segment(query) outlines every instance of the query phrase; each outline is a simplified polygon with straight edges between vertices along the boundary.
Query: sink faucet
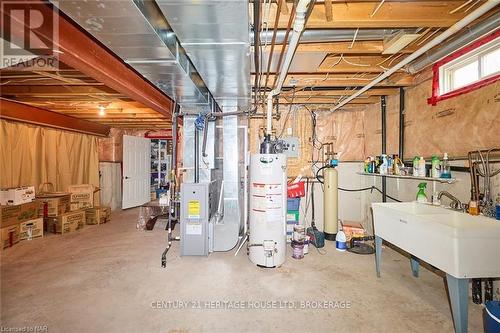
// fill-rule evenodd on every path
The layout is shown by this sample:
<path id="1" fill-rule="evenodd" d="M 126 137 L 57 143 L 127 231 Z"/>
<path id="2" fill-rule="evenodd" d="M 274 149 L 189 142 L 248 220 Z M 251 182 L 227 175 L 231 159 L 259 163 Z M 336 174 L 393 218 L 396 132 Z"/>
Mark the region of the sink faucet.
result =
<path id="1" fill-rule="evenodd" d="M 440 191 L 438 194 L 438 200 L 441 200 L 442 196 L 444 196 L 448 197 L 451 201 L 450 205 L 448 206 L 451 208 L 458 211 L 464 211 L 464 208 L 462 204 L 459 199 L 454 196 L 448 192 L 446 191 Z"/>

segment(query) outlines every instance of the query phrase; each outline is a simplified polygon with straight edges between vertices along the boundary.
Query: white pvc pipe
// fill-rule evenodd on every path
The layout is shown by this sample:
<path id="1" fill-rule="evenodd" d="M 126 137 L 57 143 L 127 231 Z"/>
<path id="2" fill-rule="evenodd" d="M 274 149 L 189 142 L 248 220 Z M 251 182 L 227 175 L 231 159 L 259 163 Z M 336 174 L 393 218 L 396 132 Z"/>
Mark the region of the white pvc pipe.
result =
<path id="1" fill-rule="evenodd" d="M 273 109 L 272 100 L 274 95 L 273 94 L 274 90 L 267 95 L 267 112 L 266 119 L 267 123 L 266 128 L 266 134 L 269 134 L 270 136 L 272 129 L 272 107 Z"/>
<path id="2" fill-rule="evenodd" d="M 271 134 L 272 128 L 272 107 L 273 109 L 272 101 L 274 96 L 280 93 L 298 45 L 301 34 L 304 29 L 307 10 L 311 0 L 299 0 L 296 9 L 296 17 L 295 15 L 293 30 L 284 60 L 277 82 L 277 87 L 267 95 L 267 119 L 266 134 Z"/>
<path id="3" fill-rule="evenodd" d="M 425 45 L 388 70 L 352 95 L 334 107 L 331 111 L 334 111 L 345 105 L 365 92 L 391 75 L 435 46 L 441 43 L 451 36 L 459 31 L 490 10 L 497 6 L 500 2 L 500 0 L 488 0 L 487 2 L 467 16 L 455 24 Z"/>

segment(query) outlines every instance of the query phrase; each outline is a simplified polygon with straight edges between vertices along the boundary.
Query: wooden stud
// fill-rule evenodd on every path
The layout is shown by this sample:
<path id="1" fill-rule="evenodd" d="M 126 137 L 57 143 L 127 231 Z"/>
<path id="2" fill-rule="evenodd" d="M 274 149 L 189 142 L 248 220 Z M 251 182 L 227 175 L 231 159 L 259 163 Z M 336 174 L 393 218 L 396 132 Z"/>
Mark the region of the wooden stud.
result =
<path id="1" fill-rule="evenodd" d="M 325 11 L 326 21 L 330 22 L 333 20 L 332 5 L 332 1 L 330 0 L 324 0 Z"/>

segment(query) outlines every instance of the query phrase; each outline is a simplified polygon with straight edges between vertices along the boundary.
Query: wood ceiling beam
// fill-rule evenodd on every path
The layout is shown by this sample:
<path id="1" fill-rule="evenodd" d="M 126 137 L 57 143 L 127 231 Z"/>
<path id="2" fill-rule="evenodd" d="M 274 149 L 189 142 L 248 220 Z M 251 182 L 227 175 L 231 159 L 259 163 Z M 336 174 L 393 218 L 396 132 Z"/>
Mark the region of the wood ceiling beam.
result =
<path id="1" fill-rule="evenodd" d="M 49 105 L 53 105 L 59 103 L 63 103 L 71 105 L 71 103 L 93 103 L 96 105 L 93 107 L 97 108 L 99 103 L 112 103 L 114 97 L 105 95 L 91 95 L 85 96 L 79 95 L 72 97 L 67 95 L 65 96 L 52 96 L 50 99 L 44 96 L 21 96 L 15 99 L 25 103 L 41 103 Z"/>
<path id="2" fill-rule="evenodd" d="M 322 52 L 342 54 L 346 55 L 353 54 L 381 54 L 383 51 L 383 41 L 356 41 L 351 49 L 351 42 L 338 42 L 316 43 L 307 43 L 299 44 L 296 53 L 307 53 Z M 411 53 L 415 51 L 416 47 L 412 46 L 401 50 L 401 53 Z M 275 45 L 275 52 L 280 52 L 284 45 Z"/>
<path id="3" fill-rule="evenodd" d="M 294 93 L 291 91 L 282 92 L 281 95 L 286 96 L 290 98 L 293 96 L 298 97 L 305 97 L 314 96 L 314 98 L 326 97 L 330 97 L 347 96 L 351 95 L 354 91 L 353 89 L 338 89 L 334 90 L 314 90 L 298 91 Z M 373 88 L 362 94 L 365 96 L 372 96 L 393 95 L 399 93 L 399 88 L 390 88 L 386 89 L 380 88 Z"/>
<path id="4" fill-rule="evenodd" d="M 306 28 L 392 28 L 419 27 L 449 27 L 468 14 L 461 11 L 451 14 L 449 13 L 458 6 L 456 1 L 423 1 L 401 2 L 390 2 L 384 3 L 373 17 L 370 16 L 381 1 L 361 2 L 344 1 L 342 2 L 334 2 L 332 5 L 333 16 L 331 22 L 326 19 L 325 7 L 323 3 L 316 3 L 306 24 Z M 288 15 L 281 15 L 279 22 L 279 29 L 285 29 L 288 19 Z M 271 6 L 270 20 L 273 21 L 276 14 L 276 6 Z"/>
<path id="5" fill-rule="evenodd" d="M 145 120 L 164 121 L 171 121 L 167 118 L 155 117 L 143 117 L 142 115 L 132 116 L 125 116 L 117 114 L 110 114 L 106 112 L 106 116 L 101 116 L 97 113 L 92 115 L 87 114 L 75 113 L 72 117 L 84 119 L 99 120 L 101 120 L 112 119 L 113 121 L 117 119 L 130 120 L 134 120 L 141 121 Z"/>
<path id="6" fill-rule="evenodd" d="M 171 117 L 173 106 L 173 101 L 157 88 L 131 68 L 115 55 L 95 41 L 88 33 L 79 28 L 77 24 L 60 14 L 57 19 L 58 23 L 58 39 L 54 39 L 53 32 L 43 25 L 36 30 L 40 38 L 53 41 L 59 49 L 58 58 L 65 64 L 101 82 L 120 93 L 140 102 L 166 116 Z M 43 0 L 35 0 L 24 3 L 20 1 L 26 10 L 32 9 L 40 12 L 44 18 L 58 13 Z M 23 39 L 24 29 L 18 29 L 12 32 L 19 38 Z M 16 18 L 11 16 L 12 20 L 22 25 L 30 24 L 25 20 L 20 21 Z"/>
<path id="7" fill-rule="evenodd" d="M 330 73 L 358 73 L 362 72 L 375 73 L 380 73 L 385 71 L 385 68 L 389 68 L 395 65 L 399 62 L 404 59 L 404 56 L 399 55 L 379 56 L 364 56 L 356 55 L 342 56 L 339 54 L 327 56 L 318 68 L 317 72 Z"/>
<path id="8" fill-rule="evenodd" d="M 53 86 L 57 87 L 61 86 L 61 82 L 55 82 L 51 79 L 47 79 L 45 82 L 44 80 L 28 81 L 20 80 L 16 82 L 17 81 L 12 81 L 8 83 L 8 86 L 22 86 L 20 87 L 29 86 L 44 86 L 53 87 Z M 64 86 L 91 86 L 89 87 L 95 86 L 97 87 L 102 86 L 106 86 L 102 83 L 98 82 L 82 82 L 80 83 L 65 83 Z M 2 83 L 5 84 L 4 82 L 8 80 L 2 81 Z M 3 76 L 2 79 L 4 79 Z"/>
<path id="9" fill-rule="evenodd" d="M 351 74 L 336 73 L 327 75 L 324 73 L 290 73 L 285 80 L 284 89 L 295 87 L 299 88 L 306 87 L 360 87 L 364 86 L 379 75 L 377 74 L 368 74 L 362 77 Z M 387 86 L 392 87 L 409 86 L 413 84 L 413 78 L 411 75 L 404 73 L 398 73 L 393 75 L 389 78 L 376 85 L 376 87 L 385 87 Z M 292 85 L 291 80 L 294 80 Z M 268 88 L 272 88 L 269 85 Z"/>
<path id="10" fill-rule="evenodd" d="M 125 112 L 119 111 L 121 110 L 106 109 L 106 114 L 115 115 L 119 115 L 125 117 L 136 117 L 134 116 L 141 117 L 155 117 L 168 119 L 167 117 L 163 116 L 157 112 L 150 109 L 147 109 L 151 111 L 140 111 L 132 109 Z M 81 110 L 75 111 L 63 110 L 56 108 L 52 108 L 52 111 L 66 114 L 71 115 L 81 115 L 81 116 L 97 114 L 99 110 Z"/>
<path id="11" fill-rule="evenodd" d="M 292 102 L 291 98 L 286 99 L 284 98 L 280 98 L 279 101 L 280 104 L 329 104 L 333 105 L 337 103 L 340 99 L 329 99 L 325 98 L 321 99 L 296 98 Z M 366 98 L 358 98 L 353 100 L 348 104 L 372 104 L 380 102 L 380 98 L 376 97 L 370 97 Z"/>
<path id="12" fill-rule="evenodd" d="M 5 119 L 24 122 L 44 126 L 67 130 L 88 134 L 100 136 L 108 136 L 110 130 L 109 126 L 88 121 L 69 116 L 24 104 L 0 98 L 0 118 Z"/>
<path id="13" fill-rule="evenodd" d="M 138 127 L 139 126 L 145 127 L 154 126 L 163 126 L 163 127 L 167 128 L 171 127 L 171 123 L 161 122 L 155 122 L 157 123 L 149 122 L 127 122 L 119 121 L 113 122 L 107 121 L 109 122 L 100 122 L 100 124 L 114 127 L 115 126 L 121 126 L 125 125 Z"/>

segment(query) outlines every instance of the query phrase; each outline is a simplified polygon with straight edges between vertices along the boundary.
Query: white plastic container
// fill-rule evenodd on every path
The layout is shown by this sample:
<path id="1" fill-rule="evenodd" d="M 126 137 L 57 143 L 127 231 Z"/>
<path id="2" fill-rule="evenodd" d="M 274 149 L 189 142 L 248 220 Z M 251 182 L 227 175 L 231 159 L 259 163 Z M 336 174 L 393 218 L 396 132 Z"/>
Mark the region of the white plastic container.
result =
<path id="1" fill-rule="evenodd" d="M 346 237 L 345 233 L 343 231 L 339 231 L 336 236 L 336 248 L 337 250 L 342 252 L 346 251 L 347 248 Z"/>
<path id="2" fill-rule="evenodd" d="M 18 205 L 31 202 L 35 200 L 35 190 L 34 186 L 24 186 L 22 187 L 3 189 L 0 190 L 0 205 Z"/>
<path id="3" fill-rule="evenodd" d="M 418 175 L 421 177 L 426 177 L 426 163 L 423 157 L 420 157 L 418 165 Z"/>

